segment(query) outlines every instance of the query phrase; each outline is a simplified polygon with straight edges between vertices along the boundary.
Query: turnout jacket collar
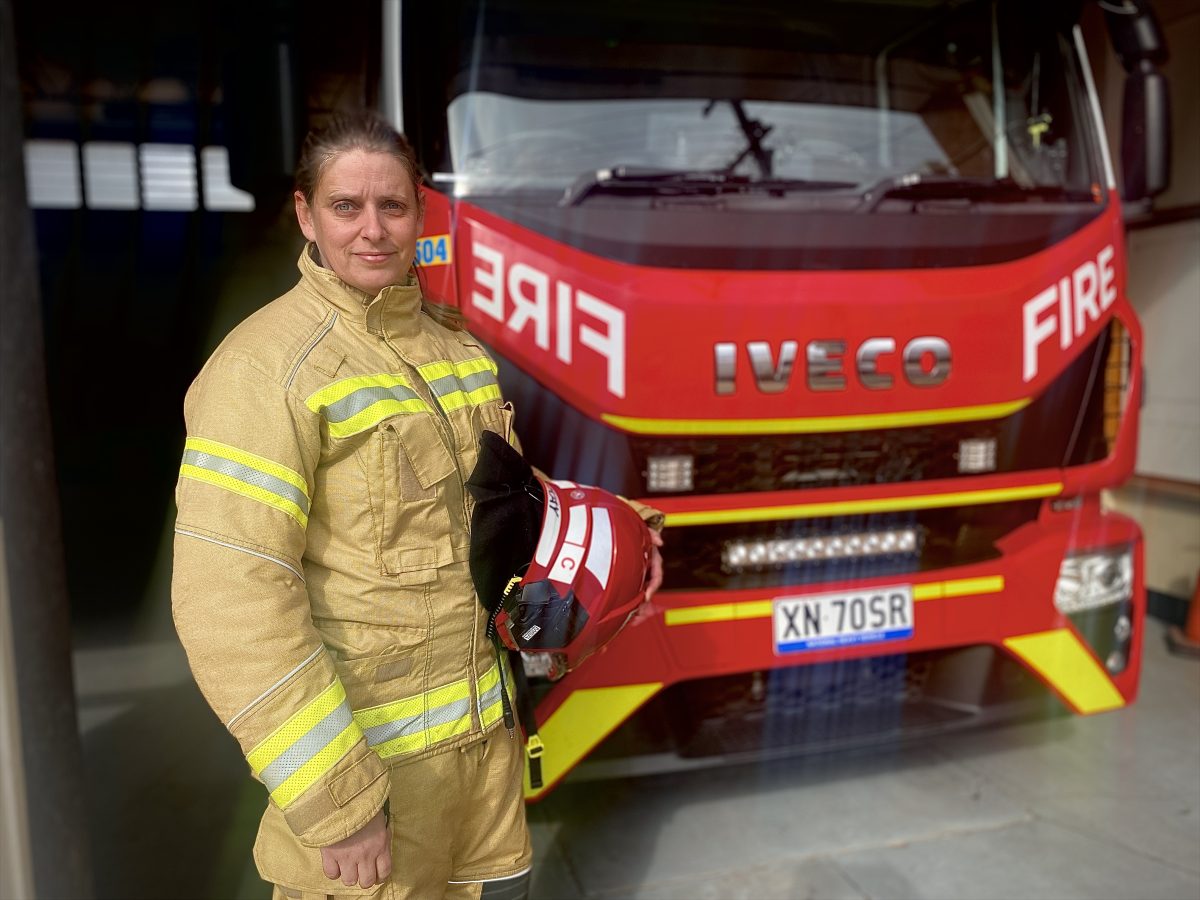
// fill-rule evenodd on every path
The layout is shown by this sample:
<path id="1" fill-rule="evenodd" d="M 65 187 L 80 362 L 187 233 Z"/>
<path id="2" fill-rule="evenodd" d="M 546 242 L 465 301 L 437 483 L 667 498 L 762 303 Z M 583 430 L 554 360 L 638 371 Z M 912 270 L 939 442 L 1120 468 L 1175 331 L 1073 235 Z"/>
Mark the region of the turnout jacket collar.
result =
<path id="1" fill-rule="evenodd" d="M 322 266 L 316 261 L 317 247 L 310 241 L 301 253 L 297 265 L 307 284 L 329 305 L 371 334 L 388 338 L 409 338 L 421 332 L 420 316 L 422 299 L 421 286 L 411 272 L 405 284 L 387 286 L 374 297 L 345 283 L 333 271 Z"/>

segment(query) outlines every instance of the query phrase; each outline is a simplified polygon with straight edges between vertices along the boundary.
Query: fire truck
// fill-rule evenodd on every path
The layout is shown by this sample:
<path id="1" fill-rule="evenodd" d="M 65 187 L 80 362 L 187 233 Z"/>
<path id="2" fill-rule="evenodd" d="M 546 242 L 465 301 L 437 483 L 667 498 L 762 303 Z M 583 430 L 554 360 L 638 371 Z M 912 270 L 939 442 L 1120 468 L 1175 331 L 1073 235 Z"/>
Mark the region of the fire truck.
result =
<path id="1" fill-rule="evenodd" d="M 1167 186 L 1169 130 L 1162 35 L 1146 0 L 1040 3 L 1023 0 L 867 0 L 568 4 L 531 0 L 422 4 L 381 0 L 379 21 L 350 29 L 380 42 L 377 54 L 313 24 L 329 7 L 280 4 L 212 6 L 199 30 L 180 24 L 167 49 L 187 46 L 193 31 L 235 43 L 217 91 L 215 38 L 177 73 L 180 51 L 145 57 L 173 77 L 146 81 L 123 102 L 117 74 L 89 83 L 78 111 L 53 93 L 73 54 L 32 66 L 27 163 L 38 226 L 50 335 L 87 335 L 109 308 L 127 310 L 133 352 L 113 362 L 121 378 L 182 359 L 139 414 L 171 409 L 206 351 L 194 337 L 212 306 L 215 253 L 248 240 L 286 191 L 303 117 L 292 47 L 308 40 L 311 61 L 357 54 L 388 118 L 412 140 L 426 174 L 426 215 L 417 257 L 427 296 L 458 308 L 497 361 L 526 457 L 553 478 L 601 486 L 664 512 L 664 587 L 607 648 L 561 678 L 547 657 L 530 655 L 545 783 L 526 792 L 540 798 L 575 768 L 643 771 L 870 743 L 977 724 L 1025 710 L 1114 711 L 1136 698 L 1145 607 L 1141 533 L 1134 522 L 1105 509 L 1100 496 L 1133 470 L 1144 347 L 1127 291 L 1123 217 Z M 90 480 L 94 444 L 68 440 L 82 428 L 110 450 L 122 507 L 138 502 L 126 489 L 161 468 L 156 497 L 169 498 L 177 452 L 163 446 L 138 467 L 129 422 L 74 403 L 56 420 L 74 593 L 86 582 L 89 556 L 131 536 L 88 519 L 114 507 Z M 1105 27 L 1125 74 L 1119 190 L 1084 36 Z M 52 397 L 103 387 L 65 338 L 51 345 Z M 129 301 L 116 266 L 131 254 L 151 269 Z M 79 283 L 111 300 L 68 303 Z M 344 9 L 341 24 L 364 17 L 366 5 Z M 126 232 L 141 251 L 116 249 Z"/>
<path id="2" fill-rule="evenodd" d="M 665 512 L 665 582 L 650 611 L 566 677 L 541 683 L 537 708 L 545 783 L 526 790 L 539 798 L 615 732 L 606 749 L 640 747 L 646 759 L 696 762 L 848 744 L 976 722 L 1017 702 L 1055 697 L 1077 714 L 1119 709 L 1136 697 L 1145 602 L 1141 534 L 1135 522 L 1104 509 L 1100 494 L 1132 473 L 1144 349 L 1127 294 L 1122 207 L 1079 23 L 1082 5 L 1010 2 L 537 4 L 500 1 L 460 8 L 384 4 L 384 107 L 413 141 L 431 178 L 418 260 L 429 295 L 456 306 L 494 353 L 528 459 L 556 478 L 603 486 Z M 1123 155 L 1127 203 L 1165 187 L 1166 94 L 1155 66 L 1166 52 L 1148 7 L 1105 3 L 1111 38 L 1127 71 Z M 533 654 L 526 666 L 553 671 Z"/>

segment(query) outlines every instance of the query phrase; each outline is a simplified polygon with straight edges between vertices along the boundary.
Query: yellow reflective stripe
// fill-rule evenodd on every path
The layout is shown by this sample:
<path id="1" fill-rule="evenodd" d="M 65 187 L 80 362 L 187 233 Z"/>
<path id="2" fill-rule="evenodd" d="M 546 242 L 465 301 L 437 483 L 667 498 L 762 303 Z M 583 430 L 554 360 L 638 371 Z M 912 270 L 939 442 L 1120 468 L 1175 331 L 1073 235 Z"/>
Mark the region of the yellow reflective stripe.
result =
<path id="1" fill-rule="evenodd" d="M 500 671 L 497 666 L 492 666 L 477 682 L 477 694 L 481 706 L 480 715 L 482 728 L 486 728 L 503 716 L 502 702 L 498 688 L 500 681 Z M 492 690 L 496 695 L 491 701 L 487 702 L 487 693 Z M 509 695 L 511 699 L 514 695 L 510 688 Z M 511 682 L 506 678 L 506 684 Z"/>
<path id="2" fill-rule="evenodd" d="M 430 690 L 425 695 L 428 699 L 428 707 L 433 708 L 470 697 L 468 682 L 464 680 L 452 683 L 452 684 Z"/>
<path id="3" fill-rule="evenodd" d="M 439 401 L 444 410 L 448 413 L 471 406 L 478 406 L 490 400 L 501 400 L 501 393 L 498 385 L 485 385 L 468 393 L 460 391 L 455 391 L 439 397 Z"/>
<path id="4" fill-rule="evenodd" d="M 342 379 L 315 392 L 305 400 L 307 408 L 324 418 L 332 437 L 343 438 L 366 431 L 385 419 L 395 415 L 422 413 L 433 413 L 432 407 L 419 396 L 407 378 L 399 374 L 376 373 Z"/>
<path id="5" fill-rule="evenodd" d="M 423 750 L 427 747 L 427 733 L 423 731 L 412 735 L 403 735 L 383 743 L 376 745 L 372 748 L 381 758 L 386 759 L 392 756 Z"/>
<path id="6" fill-rule="evenodd" d="M 485 729 L 495 722 L 503 716 L 503 708 L 499 700 L 497 702 L 484 709 L 481 715 L 481 726 Z"/>
<path id="7" fill-rule="evenodd" d="M 1004 645 L 1035 671 L 1079 713 L 1088 714 L 1119 708 L 1125 705 L 1125 701 L 1107 674 L 1088 649 L 1084 647 L 1069 629 L 1061 628 L 1005 639 Z"/>
<path id="8" fill-rule="evenodd" d="M 444 360 L 432 362 L 418 367 L 418 372 L 426 383 L 430 385 L 440 405 L 447 413 L 455 411 L 469 405 L 479 405 L 490 400 L 501 400 L 499 385 L 493 382 L 468 391 L 461 390 L 461 380 L 483 372 L 489 372 L 493 377 L 499 372 L 496 364 L 489 358 L 485 356 L 454 363 Z M 432 385 L 435 381 L 452 377 L 460 383 L 459 389 L 442 391 Z"/>
<path id="9" fill-rule="evenodd" d="M 385 419 L 395 415 L 419 413 L 432 413 L 431 407 L 422 400 L 407 400 L 385 399 L 377 402 L 343 422 L 328 424 L 330 435 L 339 438 L 351 436 L 370 429 Z"/>
<path id="10" fill-rule="evenodd" d="M 545 748 L 541 757 L 544 786 L 535 791 L 529 786 L 528 767 L 525 774 L 525 797 L 538 797 L 548 790 L 585 755 L 624 720 L 662 688 L 661 682 L 599 688 L 582 689 L 573 692 L 537 730 Z"/>
<path id="11" fill-rule="evenodd" d="M 286 807 L 328 772 L 363 736 L 363 732 L 350 716 L 343 685 L 336 679 L 315 698 L 294 714 L 246 755 L 253 772 L 267 783 L 273 800 L 281 807 Z M 327 739 L 321 730 L 342 716 L 346 723 L 337 734 Z M 294 766 L 295 770 L 276 784 L 276 780 Z M 270 775 L 266 774 L 270 768 L 279 769 L 281 764 L 283 770 Z M 299 751 L 300 759 L 289 760 L 285 754 L 295 755 Z"/>
<path id="12" fill-rule="evenodd" d="M 943 409 L 910 411 L 893 413 L 802 418 L 735 419 L 654 419 L 602 414 L 601 418 L 609 424 L 631 433 L 661 435 L 754 435 L 840 432 L 933 425 L 1003 418 L 1022 409 L 1031 402 L 1031 397 L 1009 402 Z"/>
<path id="13" fill-rule="evenodd" d="M 355 720 L 364 730 L 391 722 L 397 719 L 410 717 L 421 714 L 425 708 L 425 699 L 422 694 L 417 696 L 353 712 Z"/>
<path id="14" fill-rule="evenodd" d="M 1005 587 L 1004 576 L 986 576 L 977 578 L 954 580 L 913 586 L 913 602 L 933 599 L 939 599 L 1002 592 Z"/>
<path id="15" fill-rule="evenodd" d="M 697 624 L 772 617 L 774 599 L 726 603 L 668 609 L 664 612 L 664 621 L 667 626 Z M 987 594 L 1004 591 L 1005 582 L 1003 576 L 986 576 L 970 579 L 961 579 L 913 585 L 912 589 L 914 602 L 924 600 Z"/>
<path id="16" fill-rule="evenodd" d="M 501 400 L 501 394 L 499 384 L 488 384 L 466 393 L 467 400 L 473 405 L 479 405 L 490 400 Z"/>
<path id="17" fill-rule="evenodd" d="M 189 437 L 185 443 L 185 450 L 193 450 L 223 457 L 273 476 L 292 485 L 309 497 L 308 485 L 304 477 L 294 470 L 265 458 L 222 443 L 201 438 Z"/>
<path id="18" fill-rule="evenodd" d="M 429 747 L 433 745 L 454 736 L 469 732 L 471 727 L 471 717 L 469 713 L 453 721 L 429 728 L 426 732 Z"/>
<path id="19" fill-rule="evenodd" d="M 285 781 L 270 795 L 278 806 L 285 808 L 328 772 L 362 737 L 361 729 L 352 721 L 340 734 Z"/>
<path id="20" fill-rule="evenodd" d="M 484 675 L 479 678 L 478 685 L 478 689 L 480 694 L 484 693 L 499 682 L 499 668 L 493 665 Z"/>
<path id="21" fill-rule="evenodd" d="M 443 409 L 448 413 L 453 412 L 466 407 L 470 405 L 466 396 L 462 391 L 456 391 L 439 396 L 438 400 Z"/>
<path id="22" fill-rule="evenodd" d="M 308 517 L 303 510 L 293 502 L 265 489 L 222 474 L 199 468 L 185 463 L 180 468 L 180 476 L 207 483 L 258 501 L 282 511 L 297 521 L 302 528 L 306 528 Z"/>
<path id="23" fill-rule="evenodd" d="M 449 737 L 470 731 L 472 719 L 470 704 L 471 694 L 468 681 L 462 680 L 416 696 L 354 712 L 354 720 L 366 735 L 373 750 L 383 758 L 424 749 Z M 439 714 L 445 715 L 448 708 L 452 712 L 461 707 L 462 712 L 445 721 L 437 721 Z"/>
<path id="24" fill-rule="evenodd" d="M 809 518 L 978 505 L 1057 496 L 1063 491 L 1063 482 L 1053 482 L 1019 487 L 900 497 L 736 509 L 666 512 L 665 525 L 675 527 Z"/>
<path id="25" fill-rule="evenodd" d="M 766 617 L 771 617 L 774 602 L 768 599 L 741 603 L 726 603 L 666 610 L 664 617 L 666 625 L 681 625 Z"/>
<path id="26" fill-rule="evenodd" d="M 476 682 L 476 692 L 473 699 L 469 680 L 462 680 L 430 690 L 422 694 L 357 711 L 353 715 L 354 721 L 366 735 L 369 744 L 383 758 L 421 750 L 454 736 L 469 732 L 473 723 L 472 702 L 482 707 L 476 710 L 484 728 L 503 715 L 499 689 L 500 669 L 494 664 Z"/>
<path id="27" fill-rule="evenodd" d="M 422 378 L 427 382 L 455 374 L 451 362 L 442 360 L 418 366 L 418 371 Z"/>
<path id="28" fill-rule="evenodd" d="M 321 406 L 329 406 L 343 399 L 358 390 L 369 387 L 385 387 L 402 386 L 411 388 L 410 382 L 400 374 L 375 373 L 366 375 L 349 377 L 332 383 L 316 391 L 305 400 L 305 404 L 313 413 L 319 413 Z"/>
<path id="29" fill-rule="evenodd" d="M 914 602 L 943 598 L 943 584 L 939 582 L 916 585 L 912 588 Z"/>
<path id="30" fill-rule="evenodd" d="M 455 363 L 453 367 L 455 374 L 463 377 L 483 371 L 487 371 L 497 375 L 499 369 L 494 362 L 486 356 L 482 356 L 461 362 Z"/>
<path id="31" fill-rule="evenodd" d="M 256 775 L 308 732 L 335 709 L 346 697 L 343 685 L 336 679 L 315 698 L 281 725 L 247 754 L 247 759 Z"/>
<path id="32" fill-rule="evenodd" d="M 498 373 L 498 366 L 488 357 L 482 356 L 463 361 L 453 362 L 441 360 L 425 364 L 418 367 L 418 371 L 423 379 L 427 381 L 445 377 L 452 374 L 460 377 L 464 377 L 486 371 L 490 372 L 494 375 Z"/>

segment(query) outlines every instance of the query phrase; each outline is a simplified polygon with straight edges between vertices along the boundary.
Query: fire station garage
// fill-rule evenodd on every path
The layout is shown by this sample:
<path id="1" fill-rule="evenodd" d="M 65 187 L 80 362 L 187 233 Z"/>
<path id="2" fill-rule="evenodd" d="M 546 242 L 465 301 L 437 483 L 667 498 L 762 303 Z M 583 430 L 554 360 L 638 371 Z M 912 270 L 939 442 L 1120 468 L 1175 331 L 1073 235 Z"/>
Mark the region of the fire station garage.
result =
<path id="1" fill-rule="evenodd" d="M 369 789 L 342 777 L 362 758 L 391 771 L 489 740 L 522 755 L 532 899 L 1200 898 L 1200 0 L 859 0 L 566 4 L 537 0 L 42 3 L 0 0 L 0 273 L 0 898 L 270 898 L 253 851 L 266 808 L 300 836 L 316 799 L 349 808 Z M 206 422 L 238 422 L 237 440 L 184 424 L 184 393 L 232 329 L 297 283 L 297 258 L 364 303 L 328 310 L 276 379 L 312 440 L 286 462 L 256 374 Z M 316 191 L 343 150 L 326 157 L 307 197 L 297 171 L 303 135 L 364 107 L 408 138 L 420 216 L 388 194 L 373 225 L 348 225 L 360 197 Z M 532 512 L 522 564 L 487 598 L 437 590 L 516 533 L 471 526 L 487 502 L 516 493 Z M 390 344 L 389 302 L 414 286 L 456 352 L 416 363 Z M 393 837 L 391 884 L 366 888 L 274 869 L 280 896 L 402 896 L 401 840 Z M 335 229 L 367 269 L 410 251 L 414 265 L 367 292 L 325 252 Z M 473 460 L 494 446 L 518 447 L 536 474 L 480 492 Z M 460 624 L 477 676 L 437 682 L 432 648 Z M 208 590 L 204 602 L 241 624 L 190 641 L 177 607 Z M 347 615 L 332 616 L 335 542 L 365 570 Z M 352 320 L 394 365 L 369 367 L 333 341 Z M 232 525 L 183 523 L 186 496 L 230 503 Z M 451 875 L 445 896 L 519 897 L 519 887 Z M 202 541 L 204 558 L 181 601 L 178 541 Z M 300 598 L 297 628 L 257 605 L 265 595 Z M 359 499 L 363 513 L 339 534 L 324 509 Z M 294 686 L 322 665 L 330 672 L 311 701 Z M 324 223 L 307 250 L 296 208 Z M 384 237 L 399 219 L 420 224 L 393 248 Z M 661 529 L 661 589 L 643 599 L 658 570 L 651 529 Z M 389 829 L 417 815 L 391 795 Z M 262 347 L 284 339 L 259 325 Z"/>

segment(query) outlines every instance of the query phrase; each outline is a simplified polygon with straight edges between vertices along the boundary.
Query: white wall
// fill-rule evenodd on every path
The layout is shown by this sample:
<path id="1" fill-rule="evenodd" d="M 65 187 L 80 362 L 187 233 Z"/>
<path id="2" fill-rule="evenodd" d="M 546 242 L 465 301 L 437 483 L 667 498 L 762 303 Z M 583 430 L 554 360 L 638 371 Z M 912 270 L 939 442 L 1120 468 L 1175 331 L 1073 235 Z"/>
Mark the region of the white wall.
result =
<path id="1" fill-rule="evenodd" d="M 1129 294 L 1144 328 L 1146 379 L 1136 470 L 1138 474 L 1200 484 L 1200 217 L 1129 232 Z"/>

